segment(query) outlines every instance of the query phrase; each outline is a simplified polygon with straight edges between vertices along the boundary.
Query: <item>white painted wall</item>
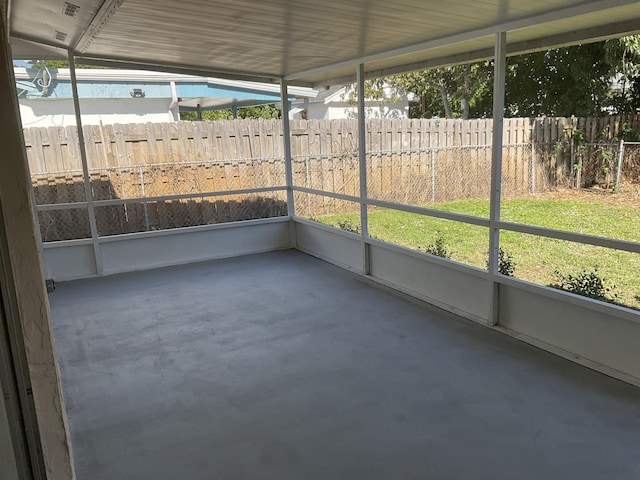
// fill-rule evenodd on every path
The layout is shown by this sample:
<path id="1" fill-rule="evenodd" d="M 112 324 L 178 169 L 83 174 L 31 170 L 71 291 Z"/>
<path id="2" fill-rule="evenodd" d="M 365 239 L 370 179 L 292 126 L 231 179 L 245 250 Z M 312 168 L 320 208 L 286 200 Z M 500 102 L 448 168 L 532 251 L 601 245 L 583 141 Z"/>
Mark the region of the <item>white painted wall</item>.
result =
<path id="1" fill-rule="evenodd" d="M 82 120 L 84 125 L 143 123 L 150 122 L 169 122 L 177 120 L 175 113 L 171 109 L 171 98 L 114 99 L 99 99 L 81 99 Z M 72 99 L 60 99 L 48 98 L 46 99 L 20 99 L 20 113 L 23 128 L 38 127 L 63 126 L 75 126 L 75 115 Z"/>
<path id="2" fill-rule="evenodd" d="M 608 305 L 527 282 L 507 278 L 500 284 L 498 329 L 521 340 L 624 381 L 640 386 L 640 317 L 621 307 Z M 428 258 L 423 254 L 375 240 L 369 240 L 371 279 L 456 314 L 483 324 L 489 323 L 491 292 L 489 276 L 485 271 L 436 258 Z M 297 248 L 305 252 L 355 272 L 361 271 L 362 254 L 361 243 L 358 237 L 326 226 L 296 219 Z"/>
<path id="3" fill-rule="evenodd" d="M 104 268 L 102 274 L 111 274 L 178 265 L 222 258 L 253 254 L 290 248 L 291 242 L 288 217 L 280 217 L 269 219 L 252 220 L 213 225 L 208 225 L 104 237 L 99 238 L 99 252 Z M 64 281 L 98 276 L 93 245 L 86 240 L 78 241 L 57 242 L 43 245 L 43 257 L 47 278 Z"/>
<path id="4" fill-rule="evenodd" d="M 346 232 L 315 222 L 302 220 L 304 221 L 295 221 L 296 245 L 297 249 L 346 269 L 358 272 L 362 271 L 363 263 L 362 246 L 360 236 L 352 233 Z"/>

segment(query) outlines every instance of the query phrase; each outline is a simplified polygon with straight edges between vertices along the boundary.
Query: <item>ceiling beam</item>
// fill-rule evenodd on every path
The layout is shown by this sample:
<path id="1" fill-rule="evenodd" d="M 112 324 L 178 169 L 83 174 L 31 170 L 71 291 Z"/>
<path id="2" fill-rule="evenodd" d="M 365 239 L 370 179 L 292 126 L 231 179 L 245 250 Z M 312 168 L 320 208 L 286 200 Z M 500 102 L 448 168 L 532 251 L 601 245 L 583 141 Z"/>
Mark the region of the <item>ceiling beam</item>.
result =
<path id="1" fill-rule="evenodd" d="M 123 2 L 125 0 L 104 0 L 102 4 L 92 19 L 79 37 L 75 39 L 71 49 L 75 52 L 84 52 L 91 44 L 96 35 L 98 35 L 102 29 L 109 21 L 117 9 Z"/>
<path id="2" fill-rule="evenodd" d="M 142 62 L 132 59 L 121 59 L 109 57 L 85 56 L 81 55 L 77 57 L 77 63 L 116 68 L 146 70 L 208 77 L 209 76 L 223 79 L 248 81 L 275 84 L 279 83 L 280 77 L 273 75 L 261 73 L 255 73 L 218 69 L 208 68 L 205 66 L 181 65 L 165 63 L 154 63 Z"/>
<path id="3" fill-rule="evenodd" d="M 640 33 L 640 18 L 627 21 L 573 31 L 556 35 L 552 35 L 539 39 L 511 43 L 507 48 L 507 52 L 510 56 L 573 45 L 581 43 L 592 43 L 634 34 Z"/>
<path id="4" fill-rule="evenodd" d="M 387 76 L 448 66 L 463 64 L 485 60 L 493 58 L 494 48 L 488 48 L 471 52 L 442 57 L 386 68 L 365 71 L 364 78 L 369 79 Z M 313 84 L 313 88 L 318 89 L 329 86 L 336 85 L 344 85 L 355 81 L 356 75 L 352 75 L 332 78 L 329 80 L 318 82 Z"/>

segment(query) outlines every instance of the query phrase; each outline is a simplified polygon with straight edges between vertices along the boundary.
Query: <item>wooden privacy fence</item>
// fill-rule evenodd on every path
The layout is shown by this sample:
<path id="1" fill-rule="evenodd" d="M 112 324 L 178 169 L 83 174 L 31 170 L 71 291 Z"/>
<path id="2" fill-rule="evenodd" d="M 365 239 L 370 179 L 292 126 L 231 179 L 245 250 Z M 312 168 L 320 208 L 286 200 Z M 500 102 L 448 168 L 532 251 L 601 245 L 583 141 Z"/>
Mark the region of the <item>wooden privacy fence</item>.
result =
<path id="1" fill-rule="evenodd" d="M 231 121 L 85 126 L 83 130 L 94 198 L 102 200 L 168 196 L 283 186 L 285 182 L 281 120 L 252 119 Z M 490 181 L 492 120 L 372 119 L 366 121 L 368 192 L 370 197 L 417 205 L 467 198 L 488 198 Z M 503 191 L 506 196 L 518 196 L 568 184 L 572 171 L 568 140 L 577 128 L 591 141 L 614 139 L 623 129 L 640 131 L 640 116 L 593 118 L 513 118 L 504 120 Z M 357 120 L 291 120 L 294 185 L 357 196 L 360 192 L 357 147 Z M 72 203 L 85 200 L 76 127 L 25 128 L 25 143 L 38 204 Z M 311 212 L 337 203 L 328 198 L 299 195 L 301 212 Z M 214 201 L 242 201 L 238 195 L 228 195 Z"/>
<path id="2" fill-rule="evenodd" d="M 239 159 L 282 158 L 283 154 L 281 120 L 244 119 L 231 121 L 96 125 L 86 125 L 83 130 L 88 157 L 89 168 L 99 168 L 175 162 L 230 161 Z M 490 145 L 492 132 L 492 119 L 454 120 L 424 119 L 367 119 L 367 146 L 370 151 L 398 151 L 412 149 Z M 543 145 L 552 145 L 568 139 L 572 131 L 581 130 L 589 142 L 610 141 L 618 135 L 623 127 L 640 133 L 640 115 L 596 118 L 508 118 L 504 120 L 504 145 L 528 143 Z M 75 170 L 81 169 L 76 127 L 33 128 L 23 130 L 31 174 L 37 174 Z M 294 156 L 339 154 L 356 151 L 357 146 L 357 124 L 355 120 L 291 120 L 292 152 Z"/>

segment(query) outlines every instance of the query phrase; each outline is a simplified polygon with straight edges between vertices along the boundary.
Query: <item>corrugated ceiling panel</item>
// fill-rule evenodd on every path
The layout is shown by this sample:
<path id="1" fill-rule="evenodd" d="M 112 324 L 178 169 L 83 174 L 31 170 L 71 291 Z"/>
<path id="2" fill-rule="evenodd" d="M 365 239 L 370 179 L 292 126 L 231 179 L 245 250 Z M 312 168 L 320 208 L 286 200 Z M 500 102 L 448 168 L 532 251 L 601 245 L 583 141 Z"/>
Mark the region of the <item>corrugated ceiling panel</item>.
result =
<path id="1" fill-rule="evenodd" d="M 608 24 L 608 31 L 615 32 L 619 22 L 637 22 L 640 30 L 640 3 L 627 0 L 407 0 L 216 0 L 105 0 L 71 0 L 81 6 L 75 19 L 64 15 L 64 0 L 13 0 L 11 33 L 23 38 L 40 39 L 46 43 L 70 45 L 79 53 L 89 57 L 104 57 L 177 66 L 201 67 L 209 71 L 260 75 L 273 78 L 285 75 L 293 80 L 320 83 L 353 74 L 356 63 L 364 60 L 367 71 L 396 71 L 399 65 L 446 61 L 486 54 L 492 45 L 491 32 L 499 25 L 511 25 L 508 40 L 526 46 L 528 41 L 536 48 L 577 38 L 575 31 Z M 56 32 L 68 32 L 66 41 L 53 40 Z M 98 19 L 107 21 L 90 21 L 102 4 Z M 576 16 L 569 18 L 566 8 L 572 8 Z M 629 25 L 618 29 L 628 31 Z"/>
<path id="2" fill-rule="evenodd" d="M 244 2 L 192 0 L 178 2 L 151 0 L 126 0 L 87 50 L 91 54 L 129 56 L 128 52 L 153 49 L 153 56 L 162 61 L 195 65 L 203 62 L 212 67 L 225 68 L 233 64 L 242 70 L 274 75 L 280 75 L 356 58 L 451 34 L 490 26 L 497 21 L 504 21 L 525 16 L 545 8 L 571 5 L 568 0 L 543 3 L 515 1 L 471 1 L 465 0 L 437 1 L 376 1 L 372 0 L 315 2 L 311 1 L 288 2 L 277 0 L 267 1 L 249 0 Z"/>
<path id="3" fill-rule="evenodd" d="M 29 0 L 21 1 L 11 1 L 11 21 L 10 26 L 12 34 L 18 33 L 33 39 L 39 39 L 46 43 L 51 43 L 66 47 L 71 47 L 94 17 L 102 2 L 101 0 L 53 0 L 45 1 Z M 64 35 L 64 40 L 56 40 L 56 33 Z M 75 11 L 75 15 L 71 16 L 67 15 Z M 78 7 L 76 10 L 68 7 Z"/>

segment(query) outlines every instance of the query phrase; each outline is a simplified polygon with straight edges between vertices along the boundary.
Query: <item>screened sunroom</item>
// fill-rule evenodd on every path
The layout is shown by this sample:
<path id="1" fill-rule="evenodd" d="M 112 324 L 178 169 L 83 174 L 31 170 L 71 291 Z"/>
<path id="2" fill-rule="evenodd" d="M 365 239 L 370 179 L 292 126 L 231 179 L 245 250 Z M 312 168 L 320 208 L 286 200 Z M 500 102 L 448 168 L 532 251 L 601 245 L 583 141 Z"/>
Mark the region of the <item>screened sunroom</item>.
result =
<path id="1" fill-rule="evenodd" d="M 603 175 L 601 165 L 576 180 L 574 164 L 588 157 L 589 145 L 578 151 L 569 134 L 578 127 L 606 128 L 614 139 L 620 120 L 504 119 L 505 69 L 508 56 L 640 32 L 640 3 L 628 1 L 344 2 L 115 0 L 60 2 L 9 0 L 3 6 L 2 172 L 0 176 L 2 293 L 0 441 L 9 454 L 0 467 L 0 478 L 101 479 L 146 478 L 461 478 L 634 478 L 640 474 L 640 328 L 638 274 L 620 280 L 623 293 L 614 301 L 600 301 L 550 286 L 567 258 L 599 262 L 605 277 L 640 263 L 640 237 L 636 230 L 619 228 L 603 237 L 591 218 L 565 213 L 528 217 L 540 200 L 563 201 L 555 188 L 567 177 L 576 196 L 588 175 Z M 281 119 L 103 125 L 87 122 L 86 80 L 77 79 L 76 64 L 256 82 L 280 92 Z M 471 121 L 367 117 L 365 81 L 390 75 L 493 58 L 493 117 Z M 76 127 L 21 128 L 12 59 L 68 60 Z M 298 86 L 322 90 L 349 84 L 358 116 L 341 120 L 289 119 L 291 92 Z M 612 161 L 609 198 L 628 198 L 625 216 L 640 217 L 633 174 L 634 143 L 592 147 Z M 125 86 L 142 106 L 155 87 L 144 83 Z M 45 77 L 34 77 L 34 95 L 41 95 Z M 589 203 L 613 202 L 590 196 Z"/>

